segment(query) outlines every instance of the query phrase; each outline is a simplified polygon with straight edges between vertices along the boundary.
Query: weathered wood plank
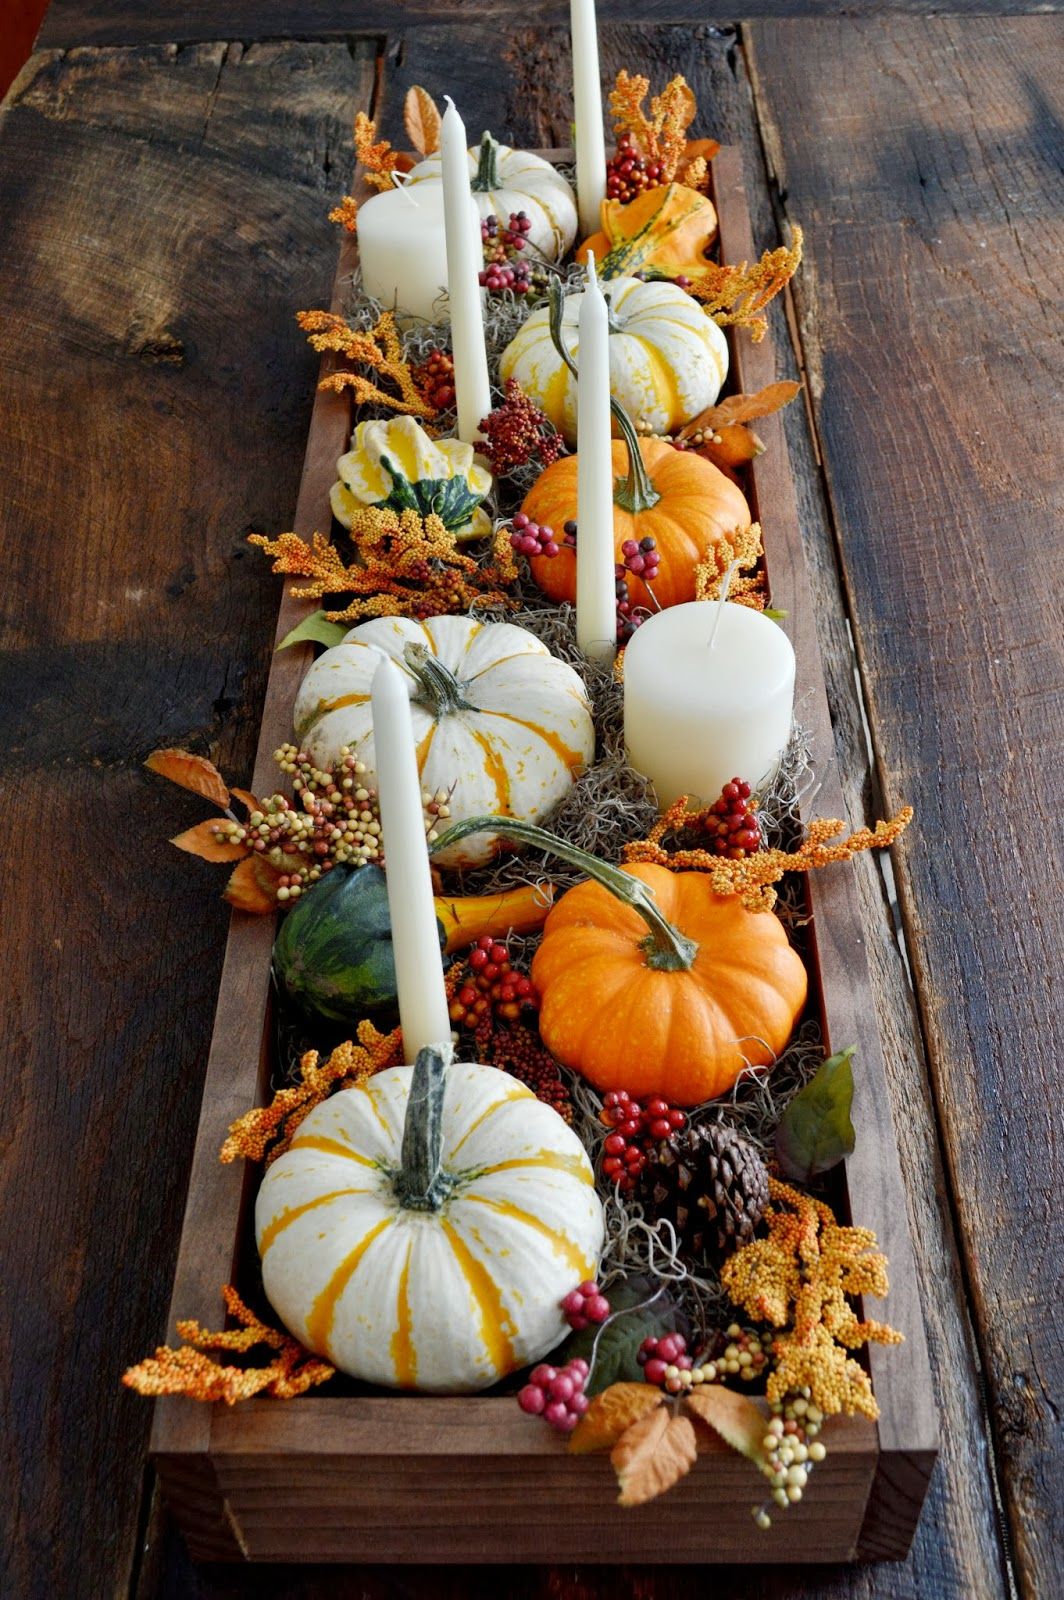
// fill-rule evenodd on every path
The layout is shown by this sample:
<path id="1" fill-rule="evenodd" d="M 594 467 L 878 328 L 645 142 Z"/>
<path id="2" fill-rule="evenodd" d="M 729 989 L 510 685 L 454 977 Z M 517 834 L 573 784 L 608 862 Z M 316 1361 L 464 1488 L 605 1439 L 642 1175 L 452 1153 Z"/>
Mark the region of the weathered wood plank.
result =
<path id="1" fill-rule="evenodd" d="M 899 854 L 898 881 L 976 1323 L 1020 1584 L 1032 1596 L 1056 1592 L 1062 1531 L 1060 1401 L 1064 1364 L 1058 1324 L 1063 1251 L 1054 1200 L 1064 1178 L 1047 1024 L 1060 1011 L 1060 809 L 1064 734 L 1059 451 L 1053 420 L 1061 380 L 1062 214 L 1059 32 L 1045 20 L 958 24 L 941 19 L 909 24 L 767 25 L 754 31 L 756 78 L 771 160 L 788 212 L 809 225 L 815 266 L 797 284 L 797 299 L 882 784 L 889 805 L 912 800 L 920 823 Z"/>
<path id="2" fill-rule="evenodd" d="M 245 532 L 286 525 L 294 504 L 316 366 L 292 320 L 292 308 L 329 292 L 336 238 L 323 216 L 348 157 L 351 108 L 370 93 L 373 57 L 338 46 L 215 46 L 40 55 L 26 68 L 0 119 L 0 388 L 0 471 L 5 503 L 3 666 L 5 823 L 14 841 L 5 863 L 7 952 L 0 982 L 8 1050 L 6 1110 L 0 1141 L 0 1336 L 4 1373 L 0 1590 L 9 1596 L 119 1594 L 133 1556 L 150 1408 L 118 1388 L 122 1368 L 159 1339 L 164 1321 L 226 922 L 216 874 L 171 851 L 164 840 L 203 814 L 202 805 L 140 772 L 140 761 L 156 745 L 187 740 L 210 750 L 236 779 L 249 770 L 278 594 L 265 566 L 245 557 Z"/>
<path id="3" fill-rule="evenodd" d="M 39 36 L 39 47 L 50 48 L 90 44 L 134 44 L 239 39 L 344 37 L 367 30 L 390 34 L 409 26 L 454 25 L 465 22 L 507 29 L 517 13 L 537 27 L 568 25 L 569 0 L 535 0 L 516 8 L 512 0 L 454 0 L 441 6 L 432 0 L 215 0 L 112 0 L 104 8 L 95 0 L 53 0 Z M 844 15 L 855 11 L 854 0 L 700 0 L 643 0 L 637 11 L 643 23 L 735 22 L 740 19 Z M 933 9 L 959 15 L 1059 11 L 1059 0 L 947 0 Z M 925 13 L 929 0 L 862 0 L 862 14 Z M 630 0 L 598 0 L 599 21 L 624 23 L 634 15 Z M 482 30 L 480 59 L 484 60 L 485 37 Z"/>

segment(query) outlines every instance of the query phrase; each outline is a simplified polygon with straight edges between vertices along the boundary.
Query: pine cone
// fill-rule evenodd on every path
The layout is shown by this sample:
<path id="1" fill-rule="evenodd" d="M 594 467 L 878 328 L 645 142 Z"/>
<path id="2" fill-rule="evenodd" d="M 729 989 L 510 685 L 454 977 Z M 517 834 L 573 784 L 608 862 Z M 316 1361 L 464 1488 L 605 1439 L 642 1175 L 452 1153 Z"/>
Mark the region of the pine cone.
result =
<path id="1" fill-rule="evenodd" d="M 751 1240 L 769 1199 L 768 1172 L 756 1148 L 723 1123 L 687 1127 L 658 1144 L 642 1176 L 641 1195 L 655 1219 L 667 1219 L 674 1225 L 682 1252 L 696 1258 L 721 1258 Z"/>

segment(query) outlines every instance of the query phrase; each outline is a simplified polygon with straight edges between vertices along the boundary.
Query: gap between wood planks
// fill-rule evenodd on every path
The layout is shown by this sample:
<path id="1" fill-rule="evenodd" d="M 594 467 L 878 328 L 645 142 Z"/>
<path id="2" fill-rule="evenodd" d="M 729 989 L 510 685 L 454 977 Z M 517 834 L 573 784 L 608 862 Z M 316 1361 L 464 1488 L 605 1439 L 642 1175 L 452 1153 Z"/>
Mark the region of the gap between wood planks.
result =
<path id="1" fill-rule="evenodd" d="M 919 1032 L 923 1068 L 935 1111 L 935 1138 L 949 1212 L 950 1226 L 965 1293 L 966 1321 L 977 1363 L 978 1401 L 986 1437 L 991 1490 L 1006 1577 L 1012 1596 L 1019 1596 L 1015 1548 L 1003 1490 L 1003 1462 L 991 1394 L 987 1357 L 972 1311 L 973 1289 L 969 1257 L 945 1135 L 941 1097 L 936 1075 L 929 1070 L 930 1046 L 922 1006 L 915 1004 L 914 1019 Z M 882 762 L 870 714 L 870 697 L 855 633 L 853 598 L 846 575 L 834 498 L 824 464 L 825 456 L 812 391 L 812 370 L 791 285 L 785 288 L 787 324 L 802 379 L 807 422 L 814 450 L 843 607 L 855 688 L 868 754 L 868 767 L 877 814 L 885 814 L 886 800 L 882 775 Z M 776 161 L 766 142 L 765 131 L 769 124 L 747 42 L 747 27 L 740 26 L 738 31 L 755 109 L 754 123 L 760 147 L 766 188 L 783 238 L 783 223 L 791 224 L 786 191 L 779 182 Z M 895 872 L 888 852 L 874 852 L 894 933 L 910 989 L 918 1000 L 908 937 L 902 917 Z"/>

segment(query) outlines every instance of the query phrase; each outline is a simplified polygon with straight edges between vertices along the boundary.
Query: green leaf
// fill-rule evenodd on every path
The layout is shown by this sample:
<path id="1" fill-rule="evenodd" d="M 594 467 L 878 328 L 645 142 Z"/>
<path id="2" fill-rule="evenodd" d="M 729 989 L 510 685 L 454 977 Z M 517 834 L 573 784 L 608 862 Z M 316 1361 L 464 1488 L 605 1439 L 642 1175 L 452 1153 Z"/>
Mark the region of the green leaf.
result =
<path id="1" fill-rule="evenodd" d="M 280 650 L 299 643 L 308 642 L 318 643 L 330 648 L 341 643 L 349 630 L 345 625 L 327 620 L 324 610 L 319 609 L 313 612 L 288 633 L 276 648 Z"/>
<path id="2" fill-rule="evenodd" d="M 591 1363 L 594 1346 L 594 1360 L 586 1392 L 592 1397 L 615 1383 L 643 1381 L 643 1371 L 636 1359 L 642 1340 L 673 1331 L 688 1333 L 688 1325 L 676 1302 L 667 1292 L 655 1293 L 660 1286 L 643 1277 L 632 1277 L 605 1290 L 613 1314 L 625 1313 L 608 1322 L 572 1333 L 552 1355 L 552 1360 L 559 1365 L 579 1356 Z"/>
<path id="3" fill-rule="evenodd" d="M 809 1083 L 789 1103 L 777 1128 L 775 1144 L 776 1154 L 784 1175 L 792 1180 L 805 1183 L 834 1167 L 854 1150 L 855 1134 L 850 1115 L 853 1095 L 852 1057 L 855 1047 L 850 1046 L 826 1060 Z"/>

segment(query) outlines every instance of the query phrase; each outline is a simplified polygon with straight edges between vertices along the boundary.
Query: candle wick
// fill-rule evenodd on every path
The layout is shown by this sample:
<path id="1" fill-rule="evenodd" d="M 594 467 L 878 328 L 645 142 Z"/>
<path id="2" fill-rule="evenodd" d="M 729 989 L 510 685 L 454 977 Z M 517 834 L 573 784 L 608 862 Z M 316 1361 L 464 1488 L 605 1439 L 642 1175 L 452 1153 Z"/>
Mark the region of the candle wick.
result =
<path id="1" fill-rule="evenodd" d="M 416 201 L 413 196 L 407 193 L 406 180 L 406 174 L 402 175 L 397 172 L 393 174 L 393 184 L 403 195 L 408 204 L 415 210 L 419 209 Z"/>
<path id="2" fill-rule="evenodd" d="M 739 566 L 739 561 L 735 560 L 728 567 L 723 577 L 720 594 L 717 600 L 708 646 L 711 651 L 714 647 L 716 639 L 732 579 Z"/>

